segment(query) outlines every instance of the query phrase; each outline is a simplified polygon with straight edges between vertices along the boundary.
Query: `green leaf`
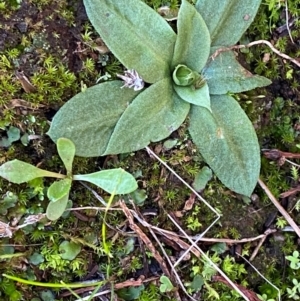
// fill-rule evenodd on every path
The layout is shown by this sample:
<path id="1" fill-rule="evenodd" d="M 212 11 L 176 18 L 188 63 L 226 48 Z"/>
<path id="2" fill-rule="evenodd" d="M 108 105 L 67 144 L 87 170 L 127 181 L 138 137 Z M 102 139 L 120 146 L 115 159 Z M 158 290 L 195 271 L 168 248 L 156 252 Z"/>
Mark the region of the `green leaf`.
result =
<path id="1" fill-rule="evenodd" d="M 35 252 L 35 253 L 32 254 L 29 258 L 29 262 L 34 265 L 37 265 L 43 262 L 44 262 L 44 259 L 43 255 L 40 254 Z"/>
<path id="2" fill-rule="evenodd" d="M 177 23 L 177 38 L 176 40 L 172 64 L 173 68 L 174 67 L 179 64 L 183 64 L 196 71 L 200 72 L 205 65 L 209 56 L 210 48 L 210 37 L 208 29 L 202 17 L 196 10 L 194 6 L 184 0 L 180 7 Z"/>
<path id="3" fill-rule="evenodd" d="M 208 85 L 205 83 L 203 87 L 196 89 L 192 86 L 182 87 L 183 86 L 178 86 L 174 84 L 174 89 L 179 96 L 180 98 L 189 103 L 199 106 L 203 107 L 211 111 L 210 102 L 210 97 L 209 92 Z"/>
<path id="4" fill-rule="evenodd" d="M 127 69 L 135 69 L 146 82 L 153 83 L 167 76 L 170 72 L 169 67 L 172 57 L 176 35 L 172 29 L 168 24 L 161 16 L 140 0 L 122 0 L 114 1 L 84 0 L 84 4 L 89 18 L 94 27 L 108 47 Z"/>
<path id="5" fill-rule="evenodd" d="M 189 111 L 190 105 L 180 99 L 172 88 L 171 79 L 167 78 L 152 85 L 137 96 L 131 104 L 127 108 L 117 124 L 112 135 L 106 150 L 104 154 L 114 154 L 130 152 L 144 148 L 151 142 L 159 141 L 167 137 L 183 123 Z"/>
<path id="6" fill-rule="evenodd" d="M 21 143 L 25 146 L 28 146 L 30 141 L 29 139 L 29 135 L 30 134 L 26 133 L 25 134 L 24 133 L 20 139 Z"/>
<path id="7" fill-rule="evenodd" d="M 204 166 L 196 175 L 194 181 L 192 185 L 194 189 L 198 192 L 199 192 L 204 189 L 207 184 L 207 183 L 212 177 L 212 170 L 206 166 Z"/>
<path id="8" fill-rule="evenodd" d="M 17 128 L 13 126 L 10 126 L 8 131 L 7 132 L 8 139 L 10 142 L 14 142 L 20 139 L 20 130 Z"/>
<path id="9" fill-rule="evenodd" d="M 94 184 L 98 186 L 107 192 L 111 194 L 126 194 L 131 192 L 137 189 L 138 185 L 135 179 L 131 174 L 120 168 L 116 169 L 103 170 L 98 172 L 82 175 L 74 175 L 73 178 L 75 180 L 80 180 L 89 182 Z"/>
<path id="10" fill-rule="evenodd" d="M 141 292 L 145 289 L 144 285 L 140 285 L 140 286 L 125 288 L 123 288 L 117 291 L 117 296 L 126 301 L 129 301 L 138 299 L 141 294 Z"/>
<path id="11" fill-rule="evenodd" d="M 144 201 L 147 199 L 147 195 L 146 190 L 142 189 L 138 189 L 130 193 L 130 199 L 132 199 L 135 205 L 139 206 L 143 206 L 144 205 Z"/>
<path id="12" fill-rule="evenodd" d="M 227 243 L 221 242 L 217 242 L 219 243 L 216 243 L 210 247 L 210 250 L 217 253 L 218 254 L 223 254 L 228 248 L 226 244 Z"/>
<path id="13" fill-rule="evenodd" d="M 73 161 L 75 154 L 75 147 L 74 143 L 70 140 L 66 138 L 59 138 L 57 141 L 57 148 L 59 155 L 63 162 L 66 168 L 68 174 L 71 174 Z"/>
<path id="14" fill-rule="evenodd" d="M 51 185 L 48 189 L 47 194 L 48 197 L 51 202 L 55 202 L 59 200 L 65 196 L 69 194 L 71 186 L 72 180 L 68 178 L 66 178 L 61 180 L 60 180 L 53 183 Z"/>
<path id="15" fill-rule="evenodd" d="M 55 301 L 54 293 L 50 290 L 46 289 L 47 290 L 44 290 L 40 292 L 40 296 L 42 300 L 43 301 Z"/>
<path id="16" fill-rule="evenodd" d="M 191 289 L 194 291 L 192 292 L 197 292 L 201 290 L 204 283 L 204 281 L 203 277 L 197 274 L 198 275 L 195 275 L 193 280 L 191 284 Z"/>
<path id="17" fill-rule="evenodd" d="M 186 66 L 181 64 L 178 64 L 172 74 L 172 77 L 175 84 L 179 86 L 189 86 L 193 84 L 200 76 L 201 75 L 192 70 Z"/>
<path id="18" fill-rule="evenodd" d="M 10 147 L 12 143 L 20 139 L 20 130 L 17 128 L 13 126 L 10 126 L 8 130 L 7 129 L 7 134 L 8 138 L 4 137 L 0 140 L 0 147 Z"/>
<path id="19" fill-rule="evenodd" d="M 9 161 L 0 166 L 0 176 L 4 178 L 13 183 L 14 183 L 18 184 L 27 182 L 36 178 L 43 177 L 60 177 L 61 175 L 56 173 L 47 171 L 36 167 L 32 165 L 22 161 L 15 159 L 16 160 Z"/>
<path id="20" fill-rule="evenodd" d="M 75 259 L 78 254 L 79 254 L 81 250 L 81 246 L 80 245 L 73 242 L 65 241 L 64 241 L 60 244 L 59 249 L 60 253 L 62 253 L 61 256 L 62 259 L 71 260 Z"/>
<path id="21" fill-rule="evenodd" d="M 165 141 L 164 140 L 163 146 L 165 150 L 169 150 L 176 146 L 178 142 L 178 139 L 169 139 Z"/>
<path id="22" fill-rule="evenodd" d="M 236 60 L 234 52 L 230 51 L 220 52 L 217 57 L 209 62 L 204 70 L 203 74 L 207 81 L 209 88 L 210 94 L 214 94 L 219 95 L 229 93 L 227 92 L 238 93 L 254 89 L 258 87 L 263 87 L 268 85 L 272 83 L 270 80 L 262 76 L 254 75 L 250 72 L 241 66 L 237 60 Z M 214 47 L 212 52 L 216 51 L 218 47 Z"/>
<path id="23" fill-rule="evenodd" d="M 47 205 L 46 215 L 48 219 L 53 221 L 59 219 L 57 218 L 61 217 L 65 210 L 67 206 L 68 202 L 69 195 L 65 195 L 59 200 L 55 202 L 49 202 L 48 207 Z"/>
<path id="24" fill-rule="evenodd" d="M 161 283 L 160 288 L 160 292 L 162 292 L 163 293 L 172 291 L 172 290 L 174 287 L 172 283 L 168 277 L 164 275 L 160 277 L 160 281 Z"/>
<path id="25" fill-rule="evenodd" d="M 121 89 L 122 81 L 111 81 L 89 88 L 84 92 L 77 94 L 64 105 L 53 118 L 50 129 L 47 134 L 56 142 L 59 138 L 64 137 L 69 139 L 75 144 L 76 150 L 76 155 L 87 157 L 99 156 L 103 154 L 106 148 L 108 142 L 118 120 L 131 101 L 140 93 L 136 92 L 132 89 L 125 88 Z"/>
<path id="26" fill-rule="evenodd" d="M 236 192 L 248 196 L 250 196 L 258 180 L 260 169 L 260 150 L 255 131 L 249 119 L 237 102 L 231 97 L 224 94 L 219 96 L 211 96 L 211 101 L 212 115 L 209 111 L 197 106 L 193 106 L 190 115 L 190 125 L 189 130 L 193 140 L 197 146 L 201 154 L 224 185 Z"/>
<path id="27" fill-rule="evenodd" d="M 220 1 L 202 0 L 198 0 L 195 6 L 197 10 L 202 16 L 209 30 L 210 36 L 211 36 L 212 46 L 230 46 L 236 44 L 253 21 L 262 0 L 240 1 L 242 0 L 224 0 Z"/>

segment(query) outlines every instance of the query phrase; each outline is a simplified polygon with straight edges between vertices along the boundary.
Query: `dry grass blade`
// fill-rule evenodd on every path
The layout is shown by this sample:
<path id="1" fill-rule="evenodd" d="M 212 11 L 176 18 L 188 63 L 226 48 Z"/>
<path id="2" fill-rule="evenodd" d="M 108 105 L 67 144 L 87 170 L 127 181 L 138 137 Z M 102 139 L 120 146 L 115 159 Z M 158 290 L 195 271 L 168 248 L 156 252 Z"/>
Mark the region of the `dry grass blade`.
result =
<path id="1" fill-rule="evenodd" d="M 127 218 L 129 223 L 130 228 L 133 230 L 144 243 L 146 247 L 147 247 L 159 264 L 163 272 L 167 277 L 171 279 L 171 275 L 163 259 L 159 253 L 155 248 L 150 240 L 140 228 L 134 223 L 132 214 L 128 207 L 126 205 L 124 201 L 120 201 L 119 204 Z"/>
<path id="2" fill-rule="evenodd" d="M 282 53 L 274 47 L 271 43 L 271 42 L 264 40 L 258 40 L 245 45 L 235 45 L 231 47 L 228 47 L 220 48 L 214 52 L 210 59 L 214 60 L 221 52 L 228 51 L 236 49 L 248 48 L 252 46 L 257 45 L 264 44 L 268 46 L 274 53 L 283 58 L 290 61 L 299 67 L 300 67 L 300 62 L 296 59 L 292 58 L 289 56 L 283 53 Z"/>
<path id="3" fill-rule="evenodd" d="M 234 290 L 240 294 L 240 296 L 244 298 L 245 300 L 250 301 L 248 297 L 237 287 L 217 265 L 201 250 L 197 244 L 201 237 L 200 237 L 195 241 L 193 241 L 191 237 L 182 229 L 172 217 L 168 214 L 169 219 L 170 219 L 173 223 L 187 239 L 191 244 L 191 245 L 187 251 L 188 253 L 192 247 L 195 247 L 201 254 L 203 258 L 209 262 L 212 267 L 229 283 Z M 179 264 L 183 257 L 182 255 L 181 257 L 173 266 L 174 268 Z"/>
<path id="4" fill-rule="evenodd" d="M 291 226 L 298 236 L 299 238 L 300 236 L 300 231 L 299 227 L 290 216 L 277 200 L 268 188 L 260 178 L 258 181 L 258 182 L 261 187 L 278 210 L 287 221 L 289 224 Z"/>

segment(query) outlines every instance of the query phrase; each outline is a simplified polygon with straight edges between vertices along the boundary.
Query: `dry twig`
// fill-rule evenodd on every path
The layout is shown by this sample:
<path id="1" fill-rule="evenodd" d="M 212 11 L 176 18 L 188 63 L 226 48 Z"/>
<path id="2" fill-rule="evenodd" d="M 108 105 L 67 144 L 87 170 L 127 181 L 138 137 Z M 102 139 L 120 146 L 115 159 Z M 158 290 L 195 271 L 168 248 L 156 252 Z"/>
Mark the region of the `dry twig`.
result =
<path id="1" fill-rule="evenodd" d="M 245 45 L 235 45 L 230 47 L 226 47 L 220 48 L 213 53 L 211 57 L 212 60 L 214 60 L 221 52 L 228 51 L 235 49 L 249 48 L 250 47 L 256 45 L 264 44 L 268 46 L 271 50 L 279 56 L 290 61 L 299 67 L 300 67 L 300 62 L 296 59 L 292 58 L 289 56 L 283 53 L 282 53 L 273 46 L 269 41 L 263 40 L 258 40 Z"/>
<path id="2" fill-rule="evenodd" d="M 300 230 L 296 223 L 294 221 L 286 211 L 276 199 L 269 189 L 268 188 L 260 178 L 258 181 L 258 182 L 261 187 L 265 192 L 269 198 L 278 210 L 287 221 L 292 228 L 297 234 L 299 238 L 300 236 Z"/>
<path id="3" fill-rule="evenodd" d="M 289 17 L 288 8 L 288 4 L 287 0 L 285 0 L 285 9 L 286 25 L 289 36 L 292 43 L 294 44 L 294 41 L 292 37 L 289 25 Z"/>
<path id="4" fill-rule="evenodd" d="M 124 201 L 120 201 L 119 204 L 127 218 L 129 223 L 130 228 L 133 230 L 144 243 L 145 245 L 153 255 L 154 258 L 156 259 L 160 266 L 163 272 L 167 277 L 171 279 L 171 275 L 163 259 L 159 253 L 155 248 L 152 243 L 149 239 L 138 226 L 134 223 L 132 214 L 128 207 L 126 206 Z"/>
<path id="5" fill-rule="evenodd" d="M 241 285 L 237 284 L 235 284 L 245 295 L 246 296 L 248 297 L 250 301 L 260 301 L 260 300 L 254 292 L 248 289 Z M 230 288 L 233 289 L 232 285 L 223 277 L 221 276 L 214 276 L 213 279 L 215 281 L 220 282 L 224 284 Z"/>

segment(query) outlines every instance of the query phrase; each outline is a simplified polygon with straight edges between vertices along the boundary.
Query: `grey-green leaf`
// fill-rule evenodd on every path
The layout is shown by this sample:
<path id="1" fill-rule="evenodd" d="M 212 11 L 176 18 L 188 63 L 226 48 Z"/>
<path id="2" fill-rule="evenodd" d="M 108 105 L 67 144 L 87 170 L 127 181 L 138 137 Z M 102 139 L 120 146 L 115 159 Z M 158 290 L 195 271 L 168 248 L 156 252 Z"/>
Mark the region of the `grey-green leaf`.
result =
<path id="1" fill-rule="evenodd" d="M 55 177 L 60 176 L 59 174 L 41 169 L 34 166 L 25 162 L 15 159 L 16 160 L 9 161 L 0 166 L 0 176 L 6 179 L 11 182 L 18 184 L 27 182 L 36 178 L 45 177 Z"/>
<path id="2" fill-rule="evenodd" d="M 61 252 L 61 257 L 62 259 L 71 260 L 75 259 L 78 254 L 79 254 L 81 250 L 81 246 L 80 245 L 75 243 L 75 242 L 64 241 L 60 244 L 59 248 L 60 254 Z"/>
<path id="3" fill-rule="evenodd" d="M 69 194 L 68 194 L 64 196 L 59 200 L 55 202 L 49 202 L 49 203 L 46 210 L 46 215 L 48 219 L 53 221 L 56 220 L 61 217 L 65 210 L 67 206 L 68 202 Z"/>
<path id="4" fill-rule="evenodd" d="M 12 143 L 12 142 L 16 141 L 20 139 L 20 130 L 17 128 L 13 126 L 10 126 L 8 130 L 7 129 L 7 134 L 8 138 L 4 137 L 1 139 L 0 140 L 0 147 L 10 147 Z"/>
<path id="5" fill-rule="evenodd" d="M 209 167 L 205 166 L 196 174 L 196 175 L 194 180 L 192 184 L 193 188 L 198 192 L 202 191 L 206 186 L 208 181 L 212 178 L 212 171 Z"/>
<path id="6" fill-rule="evenodd" d="M 127 194 L 137 189 L 138 187 L 137 183 L 135 179 L 131 174 L 120 168 L 116 169 L 104 170 L 97 172 L 89 174 L 79 175 L 74 175 L 73 179 L 76 180 L 86 181 L 94 184 L 111 194 Z"/>
<path id="7" fill-rule="evenodd" d="M 192 106 L 190 117 L 190 125 L 189 130 L 194 142 L 197 146 L 201 154 L 224 185 L 236 192 L 248 196 L 250 196 L 258 180 L 260 169 L 260 150 L 256 134 L 252 125 L 247 116 L 239 105 L 232 97 L 225 95 L 216 96 L 211 96 L 211 101 L 212 115 L 209 111 L 197 106 Z"/>
<path id="8" fill-rule="evenodd" d="M 229 93 L 227 92 L 238 93 L 254 89 L 258 87 L 263 87 L 268 85 L 272 83 L 269 79 L 258 75 L 254 75 L 239 64 L 240 63 L 236 60 L 234 52 L 230 51 L 225 51 L 220 53 L 219 53 L 217 57 L 209 62 L 204 70 L 203 74 L 207 81 L 209 88 L 210 95 L 211 94 L 219 95 Z M 213 53 L 217 48 L 218 47 L 213 47 Z"/>
<path id="9" fill-rule="evenodd" d="M 181 100 L 174 91 L 172 85 L 170 78 L 166 78 L 152 85 L 137 96 L 131 104 L 127 108 L 117 124 L 112 135 L 107 148 L 104 154 L 115 154 L 135 151 L 144 148 L 151 142 L 159 141 L 167 137 L 181 125 L 185 119 L 189 111 L 190 105 L 186 102 Z"/>
<path id="10" fill-rule="evenodd" d="M 140 0 L 120 0 L 116 1 L 102 0 L 84 0 L 84 4 L 89 18 L 94 27 L 108 47 L 127 69 L 135 69 L 146 82 L 153 83 L 165 77 L 169 72 L 169 64 L 171 63 L 176 35 L 172 29 L 168 24 L 161 16 Z"/>
<path id="11" fill-rule="evenodd" d="M 75 144 L 76 150 L 76 155 L 87 157 L 99 156 L 103 154 L 106 148 L 112 133 L 118 120 L 132 100 L 140 93 L 136 92 L 132 89 L 126 88 L 121 89 L 122 81 L 111 81 L 88 88 L 87 90 L 76 95 L 71 99 L 57 112 L 52 121 L 50 129 L 47 134 L 56 142 L 58 138 L 64 137 L 70 139 Z"/>
<path id="12" fill-rule="evenodd" d="M 196 10 L 194 6 L 184 0 L 181 5 L 177 22 L 177 36 L 172 63 L 173 68 L 179 64 L 183 64 L 196 71 L 200 72 L 205 65 L 209 56 L 210 46 L 210 37 L 208 29 L 202 17 Z"/>
<path id="13" fill-rule="evenodd" d="M 57 148 L 59 155 L 63 162 L 66 168 L 68 174 L 71 174 L 73 161 L 75 154 L 75 147 L 74 143 L 70 140 L 66 138 L 59 138 L 57 141 Z"/>
<path id="14" fill-rule="evenodd" d="M 189 103 L 199 106 L 203 107 L 211 111 L 210 104 L 210 98 L 208 86 L 205 82 L 204 86 L 198 89 L 195 89 L 194 86 L 188 86 L 186 87 L 178 86 L 174 84 L 174 89 L 179 96 L 180 98 Z"/>
<path id="15" fill-rule="evenodd" d="M 66 178 L 55 182 L 51 184 L 49 188 L 48 187 L 47 195 L 50 201 L 55 202 L 59 200 L 65 196 L 66 195 L 68 195 L 71 187 L 72 180 L 68 178 Z"/>
<path id="16" fill-rule="evenodd" d="M 212 46 L 230 46 L 236 44 L 253 21 L 262 0 L 240 1 L 242 0 L 224 0 L 220 1 L 204 0 L 198 0 L 195 7 L 202 16 L 209 30 L 211 38 Z"/>

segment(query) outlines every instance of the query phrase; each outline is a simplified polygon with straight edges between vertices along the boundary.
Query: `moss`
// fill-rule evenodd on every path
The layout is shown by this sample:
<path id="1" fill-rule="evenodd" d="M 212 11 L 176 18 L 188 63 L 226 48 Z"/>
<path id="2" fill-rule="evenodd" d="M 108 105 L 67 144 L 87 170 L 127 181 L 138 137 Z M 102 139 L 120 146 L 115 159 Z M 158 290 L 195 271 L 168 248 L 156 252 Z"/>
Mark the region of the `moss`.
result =
<path id="1" fill-rule="evenodd" d="M 76 1 L 33 0 L 29 1 L 0 1 L 0 33 L 7 32 L 8 37 L 0 47 L 0 136 L 6 135 L 6 126 L 13 125 L 20 128 L 22 133 L 42 135 L 43 139 L 30 142 L 29 146 L 24 146 L 17 140 L 10 148 L 1 150 L 0 163 L 17 158 L 50 170 L 62 170 L 62 163 L 57 154 L 55 146 L 45 135 L 51 118 L 47 114 L 57 110 L 66 101 L 86 86 L 116 78 L 116 73 L 121 73 L 123 67 L 111 53 L 100 53 L 98 47 L 103 46 L 96 33 L 84 17 L 80 17 L 81 10 Z M 1 272 L 17 274 L 25 278 L 43 273 L 43 281 L 60 281 L 72 282 L 87 276 L 89 264 L 100 267 L 98 273 L 115 277 L 115 282 L 122 282 L 135 275 L 144 263 L 138 240 L 134 238 L 133 251 L 126 253 L 129 237 L 120 235 L 129 232 L 123 212 L 109 212 L 107 220 L 112 228 L 122 227 L 122 231 L 108 230 L 108 237 L 112 240 L 111 251 L 113 258 L 109 259 L 104 254 L 101 235 L 101 227 L 104 213 L 91 210 L 81 212 L 88 219 L 88 223 L 72 213 L 50 225 L 39 223 L 16 232 L 11 240 L 2 241 L 29 246 L 34 243 L 42 244 L 26 248 L 26 256 L 13 262 L 7 261 L 1 263 Z M 236 96 L 254 124 L 262 148 L 275 148 L 292 152 L 299 152 L 299 130 L 296 126 L 299 122 L 299 72 L 292 64 L 283 60 L 264 46 L 255 46 L 239 56 L 252 71 L 273 79 L 273 84 L 269 88 L 252 91 Z M 166 213 L 182 213 L 178 220 L 182 227 L 192 236 L 201 233 L 216 219 L 215 214 L 197 199 L 192 209 L 183 213 L 185 201 L 191 197 L 191 192 L 163 166 L 142 150 L 136 153 L 104 158 L 74 158 L 74 173 L 87 173 L 104 168 L 121 167 L 138 176 L 139 188 L 145 190 L 148 197 L 140 211 L 148 209 L 158 213 L 154 218 L 148 220 L 151 224 L 178 232 L 176 227 L 167 217 Z M 244 204 L 241 197 L 229 191 L 214 177 L 201 194 L 222 216 L 219 222 L 205 235 L 209 237 L 228 238 L 252 237 L 262 233 L 265 219 L 273 209 L 269 201 L 260 189 L 255 190 L 259 197 L 257 203 Z M 192 184 L 195 174 L 205 165 L 187 133 L 188 120 L 170 138 L 178 140 L 172 149 L 166 150 L 162 143 L 151 144 L 151 148 L 187 182 Z M 247 34 L 250 40 L 274 38 L 274 46 L 292 57 L 300 57 L 296 44 L 292 44 L 288 36 L 277 34 L 275 29 L 285 24 L 280 16 L 285 2 L 266 0 L 260 8 L 259 13 Z M 8 222 L 17 217 L 22 221 L 26 215 L 44 212 L 47 205 L 45 194 L 50 182 L 46 179 L 41 182 L 17 186 L 0 179 L 1 196 L 11 192 L 18 197 L 16 203 L 0 216 L 1 221 Z M 296 247 L 293 235 L 284 235 L 284 241 L 277 250 L 275 241 L 264 245 L 254 263 L 259 270 L 276 284 L 284 288 L 289 285 L 294 274 L 290 269 L 287 284 L 281 284 L 279 256 L 290 254 Z M 289 189 L 291 173 L 289 166 L 281 166 L 262 157 L 261 176 L 275 196 Z M 78 183 L 73 186 L 71 196 L 74 206 L 100 206 L 93 194 Z M 64 261 L 59 256 L 58 247 L 63 239 L 72 239 L 82 245 L 82 251 L 74 261 Z M 180 275 L 186 283 L 194 281 L 192 273 L 198 266 L 209 274 L 208 267 L 200 260 L 192 257 L 191 261 L 183 263 L 179 268 Z M 4 280 L 0 286 L 1 298 L 7 298 L 8 287 L 15 292 L 21 291 L 29 299 L 38 294 L 29 286 L 17 288 L 12 282 Z M 168 300 L 172 298 L 160 293 L 159 286 L 150 284 L 142 293 L 139 300 Z M 44 256 L 44 262 L 25 271 L 19 270 L 22 259 L 27 260 L 35 251 Z M 17 69 L 21 70 L 36 89 L 35 93 L 26 93 L 14 73 Z M 248 274 L 236 278 L 238 282 L 246 281 L 254 288 L 264 282 L 249 267 Z M 239 300 L 228 288 L 217 284 L 210 284 L 219 293 L 222 299 Z M 168 1 L 153 0 L 144 2 L 156 9 L 164 4 L 173 8 L 177 8 L 181 1 Z M 23 33 L 9 22 L 19 14 L 24 20 L 26 29 Z M 290 17 L 297 17 L 300 0 L 288 1 Z M 22 99 L 31 104 L 30 108 L 11 107 L 12 99 Z M 295 41 L 299 38 L 300 23 L 297 19 L 291 31 Z M 226 255 L 214 256 L 211 251 L 210 256 L 221 265 Z M 176 258 L 178 252 L 166 245 L 166 251 Z M 228 264 L 235 272 L 241 263 Z M 207 299 L 211 292 L 206 286 L 203 295 Z M 100 190 L 96 190 L 105 200 L 108 196 Z M 253 245 L 244 248 L 251 254 Z M 203 249 L 208 252 L 211 246 L 203 245 Z M 146 227 L 144 233 L 152 238 Z M 271 53 L 266 61 L 265 53 Z M 20 251 L 15 247 L 14 252 Z"/>

